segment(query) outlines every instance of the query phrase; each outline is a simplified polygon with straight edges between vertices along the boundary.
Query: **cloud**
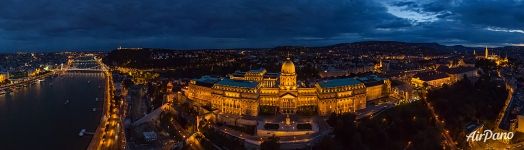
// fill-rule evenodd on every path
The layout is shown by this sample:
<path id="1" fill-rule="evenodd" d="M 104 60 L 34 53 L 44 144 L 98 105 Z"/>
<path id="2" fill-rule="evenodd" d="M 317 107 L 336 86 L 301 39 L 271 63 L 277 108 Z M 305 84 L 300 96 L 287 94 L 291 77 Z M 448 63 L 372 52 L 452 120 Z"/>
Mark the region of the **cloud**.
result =
<path id="1" fill-rule="evenodd" d="M 491 27 L 487 27 L 486 30 L 493 31 L 504 32 L 508 32 L 512 33 L 512 32 L 516 33 L 520 33 L 524 34 L 524 30 L 516 29 L 507 29 L 503 28 Z"/>
<path id="2" fill-rule="evenodd" d="M 250 43 L 237 43 L 248 48 L 253 42 L 274 43 L 265 46 L 273 46 L 277 44 L 293 44 L 294 39 L 286 43 L 286 39 L 293 39 L 297 37 L 312 37 L 327 38 L 349 33 L 367 32 L 373 30 L 375 26 L 394 25 L 406 25 L 397 18 L 385 12 L 383 7 L 372 1 L 360 0 L 335 0 L 331 1 L 299 0 L 282 1 L 278 0 L 259 1 L 255 0 L 228 0 L 222 1 L 202 0 L 198 1 L 190 0 L 181 0 L 177 1 L 163 0 L 149 1 L 129 0 L 116 2 L 112 1 L 90 0 L 51 2 L 44 0 L 21 1 L 5 0 L 0 3 L 0 28 L 5 36 L 0 40 L 35 43 L 49 43 L 46 41 L 52 41 L 72 39 L 90 39 L 89 43 L 95 40 L 116 42 L 102 47 L 114 47 L 119 43 L 128 43 L 132 45 L 155 47 L 156 42 L 145 40 L 140 43 L 150 43 L 144 44 L 129 43 L 131 41 L 140 41 L 140 39 L 173 39 L 173 44 L 168 47 L 179 47 L 178 44 L 191 43 L 196 41 L 174 41 L 178 40 L 194 40 L 208 39 L 201 42 L 211 42 L 186 47 L 223 47 L 210 41 L 231 41 L 226 39 L 244 39 Z M 76 46 L 72 44 L 50 45 L 49 48 L 71 48 Z M 32 47 L 34 46 L 10 44 L 13 48 L 20 47 Z M 239 40 L 232 40 L 233 44 Z"/>
<path id="3" fill-rule="evenodd" d="M 524 28 L 524 11 L 521 10 L 524 6 L 523 1 L 516 1 L 470 0 L 466 1 L 460 0 L 422 0 L 418 1 L 402 0 L 381 1 L 388 8 L 393 7 L 399 10 L 396 12 L 389 12 L 403 18 L 415 20 L 416 24 L 412 28 L 391 30 L 392 32 L 380 33 L 379 36 L 390 39 L 399 39 L 408 41 L 425 42 L 437 42 L 445 44 L 487 45 L 492 45 L 496 46 L 509 45 L 508 43 L 519 43 L 524 40 L 524 36 L 520 33 Z"/>
<path id="4" fill-rule="evenodd" d="M 73 0 L 59 1 L 37 0 L 1 0 L 0 5 L 0 51 L 14 51 L 22 49 L 111 49 L 120 45 L 130 47 L 197 48 L 269 47 L 281 45 L 299 45 L 314 46 L 366 40 L 394 40 L 412 42 L 438 42 L 446 44 L 471 44 L 488 43 L 496 45 L 504 45 L 504 43 L 521 43 L 524 37 L 519 31 L 524 30 L 524 11 L 520 11 L 524 4 L 520 1 L 442 0 L 424 0 L 420 1 L 400 0 L 331 0 L 327 1 L 315 0 L 224 0 L 220 1 L 208 0 L 158 0 L 152 1 L 130 0 L 113 1 L 93 0 Z"/>

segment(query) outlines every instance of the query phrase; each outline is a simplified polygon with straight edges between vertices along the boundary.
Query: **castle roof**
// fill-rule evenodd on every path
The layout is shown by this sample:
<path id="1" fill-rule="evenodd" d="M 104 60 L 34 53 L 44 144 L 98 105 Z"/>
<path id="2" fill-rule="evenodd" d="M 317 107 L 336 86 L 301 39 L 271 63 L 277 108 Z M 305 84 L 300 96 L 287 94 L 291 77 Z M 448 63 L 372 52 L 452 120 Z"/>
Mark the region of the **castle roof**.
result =
<path id="1" fill-rule="evenodd" d="M 265 76 L 263 77 L 268 78 L 277 78 L 281 75 L 278 73 L 267 73 L 263 75 Z"/>
<path id="2" fill-rule="evenodd" d="M 267 71 L 263 68 L 259 68 L 257 69 L 250 70 L 247 72 L 254 73 L 264 73 Z"/>
<path id="3" fill-rule="evenodd" d="M 295 66 L 291 60 L 289 59 L 291 58 L 286 58 L 288 59 L 284 61 L 282 65 L 281 72 L 287 74 L 295 74 Z"/>
<path id="4" fill-rule="evenodd" d="M 362 77 L 357 77 L 356 79 L 362 82 L 367 86 L 374 86 L 384 84 L 384 80 L 386 79 L 380 77 L 376 75 L 370 75 Z"/>
<path id="5" fill-rule="evenodd" d="M 219 78 L 208 76 L 201 76 L 203 77 L 196 79 L 192 79 L 197 82 L 195 83 L 198 85 L 209 87 L 212 87 L 215 83 L 219 81 Z"/>
<path id="6" fill-rule="evenodd" d="M 340 79 L 337 79 L 325 80 L 318 83 L 322 88 L 330 88 L 334 87 L 347 86 L 352 85 L 361 84 L 362 82 L 353 78 L 344 78 Z"/>
<path id="7" fill-rule="evenodd" d="M 234 87 L 249 88 L 253 88 L 257 87 L 258 83 L 255 81 L 236 80 L 233 80 L 226 78 L 216 83 L 216 85 L 220 85 Z"/>

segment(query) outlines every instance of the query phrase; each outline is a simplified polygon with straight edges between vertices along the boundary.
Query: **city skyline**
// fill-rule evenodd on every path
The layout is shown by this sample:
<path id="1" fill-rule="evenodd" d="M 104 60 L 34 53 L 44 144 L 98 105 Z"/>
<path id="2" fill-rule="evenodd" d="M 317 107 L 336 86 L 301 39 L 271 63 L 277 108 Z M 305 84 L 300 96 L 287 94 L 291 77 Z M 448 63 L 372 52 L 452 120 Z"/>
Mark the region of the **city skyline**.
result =
<path id="1" fill-rule="evenodd" d="M 447 45 L 460 45 L 481 47 L 486 46 L 523 46 L 524 30 L 519 24 L 523 22 L 524 14 L 520 9 L 524 5 L 524 1 L 433 1 L 429 0 L 421 1 L 394 0 L 382 1 L 348 1 L 344 0 L 332 1 L 269 1 L 265 2 L 233 0 L 218 2 L 163 1 L 147 2 L 131 1 L 102 3 L 95 1 L 54 2 L 36 1 L 29 3 L 8 0 L 0 2 L 0 46 L 0 53 L 27 51 L 100 50 L 110 50 L 119 47 L 139 47 L 183 49 L 228 48 L 268 48 L 285 45 L 310 46 L 319 46 L 362 41 L 394 41 L 422 43 L 437 43 Z"/>
<path id="2" fill-rule="evenodd" d="M 242 150 L 292 150 L 297 149 L 332 150 L 344 149 L 381 150 L 495 149 L 524 150 L 524 27 L 524 0 L 264 0 L 225 0 L 221 1 L 169 0 L 119 0 L 115 1 L 87 0 L 54 1 L 42 0 L 0 0 L 0 134 L 0 149 L 105 150 Z"/>
<path id="3" fill-rule="evenodd" d="M 4 123 L 0 125 L 0 132 L 7 133 L 0 144 L 5 149 L 193 149 L 423 149 L 503 149 L 521 149 L 524 144 L 524 119 L 522 87 L 524 82 L 523 52 L 521 47 L 490 48 L 474 51 L 467 47 L 447 47 L 434 44 L 418 44 L 394 42 L 362 42 L 350 44 L 341 44 L 329 47 L 282 47 L 267 49 L 173 50 L 142 48 L 120 48 L 107 52 L 20 53 L 0 54 L 0 117 Z M 475 136 L 486 132 L 506 134 L 505 138 L 496 138 L 481 141 Z"/>

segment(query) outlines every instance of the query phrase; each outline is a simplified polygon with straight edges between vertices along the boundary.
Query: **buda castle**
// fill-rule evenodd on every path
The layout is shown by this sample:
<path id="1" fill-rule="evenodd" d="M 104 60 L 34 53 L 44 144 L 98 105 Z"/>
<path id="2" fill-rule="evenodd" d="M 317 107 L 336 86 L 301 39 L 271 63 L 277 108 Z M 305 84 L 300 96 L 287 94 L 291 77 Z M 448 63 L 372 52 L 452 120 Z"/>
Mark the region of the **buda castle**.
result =
<path id="1" fill-rule="evenodd" d="M 220 78 L 208 76 L 204 76 L 198 79 L 191 80 L 184 94 L 191 100 L 202 105 L 207 105 L 225 114 L 245 116 L 257 116 L 262 112 L 280 113 L 286 115 L 309 113 L 325 116 L 334 113 L 339 114 L 357 111 L 366 108 L 366 101 L 387 97 L 391 88 L 390 80 L 373 75 L 361 77 L 344 78 L 320 81 L 311 87 L 304 87 L 297 85 L 297 74 L 295 70 L 295 66 L 291 59 L 288 58 L 282 62 L 281 73 L 270 73 L 263 69 L 252 70 L 245 72 L 236 72 L 224 78 Z"/>

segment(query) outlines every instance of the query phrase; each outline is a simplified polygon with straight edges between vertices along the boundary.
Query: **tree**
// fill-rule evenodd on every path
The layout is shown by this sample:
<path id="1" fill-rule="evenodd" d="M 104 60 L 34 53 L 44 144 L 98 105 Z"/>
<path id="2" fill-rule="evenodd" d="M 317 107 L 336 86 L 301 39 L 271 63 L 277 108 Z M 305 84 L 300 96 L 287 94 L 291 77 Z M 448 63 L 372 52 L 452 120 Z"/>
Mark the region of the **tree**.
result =
<path id="1" fill-rule="evenodd" d="M 328 120 L 327 121 L 328 124 L 333 127 L 333 125 L 334 127 L 337 119 L 337 115 L 335 113 L 331 113 L 329 116 Z"/>
<path id="2" fill-rule="evenodd" d="M 415 143 L 418 144 L 425 144 L 421 147 L 426 147 L 429 149 L 435 149 L 432 145 L 439 145 L 440 131 L 436 128 L 431 128 L 434 126 L 434 122 L 429 119 L 431 115 L 429 111 L 425 108 L 423 101 L 418 101 L 408 104 L 402 105 L 386 110 L 378 115 L 372 117 L 365 117 L 357 120 L 355 113 L 341 114 L 331 114 L 326 122 L 334 128 L 333 134 L 335 135 L 333 139 L 329 139 L 324 141 L 323 145 L 329 145 L 329 143 L 336 143 L 336 145 L 346 149 L 403 149 L 409 141 L 414 139 L 418 136 L 423 137 L 433 137 L 438 139 L 436 140 L 427 140 L 423 143 Z M 316 146 L 316 149 L 323 147 Z"/>
<path id="3" fill-rule="evenodd" d="M 445 89 L 444 88 L 435 90 L 429 93 L 428 99 L 433 105 L 436 111 L 445 121 L 445 127 L 449 130 L 452 137 L 457 140 L 459 147 L 466 147 L 467 145 L 465 135 L 463 132 L 463 128 L 470 122 L 482 122 L 487 129 L 495 127 L 498 114 L 504 106 L 504 103 L 507 96 L 507 92 L 503 84 L 501 84 L 489 77 L 490 72 L 486 72 L 472 85 L 468 78 L 464 75 L 464 79 L 454 84 L 449 86 L 449 88 Z M 510 128 L 507 126 L 503 126 L 500 128 Z M 489 111 L 483 111 L 485 110 L 491 110 Z"/>
<path id="4" fill-rule="evenodd" d="M 320 150 L 328 150 L 337 149 L 338 144 L 334 140 L 334 139 L 327 137 L 329 138 L 325 138 L 321 140 L 318 144 L 314 145 L 313 149 Z"/>
<path id="5" fill-rule="evenodd" d="M 263 141 L 261 144 L 261 150 L 276 150 L 280 149 L 280 144 L 278 143 L 279 139 L 279 138 L 274 135 L 272 137 L 268 138 L 269 139 Z"/>

